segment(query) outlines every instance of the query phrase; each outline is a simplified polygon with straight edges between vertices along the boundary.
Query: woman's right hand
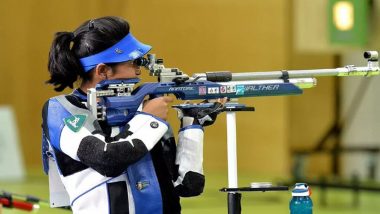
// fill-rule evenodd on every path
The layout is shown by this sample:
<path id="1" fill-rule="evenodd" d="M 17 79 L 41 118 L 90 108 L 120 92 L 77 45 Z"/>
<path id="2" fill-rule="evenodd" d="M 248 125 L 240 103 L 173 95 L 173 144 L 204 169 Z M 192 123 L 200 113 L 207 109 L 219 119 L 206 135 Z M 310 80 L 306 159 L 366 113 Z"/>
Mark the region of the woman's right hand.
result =
<path id="1" fill-rule="evenodd" d="M 149 100 L 145 101 L 143 107 L 142 112 L 148 113 L 165 120 L 167 119 L 169 104 L 169 103 L 173 102 L 173 98 L 168 96 L 161 96 L 163 97 L 158 97 L 151 100 Z"/>

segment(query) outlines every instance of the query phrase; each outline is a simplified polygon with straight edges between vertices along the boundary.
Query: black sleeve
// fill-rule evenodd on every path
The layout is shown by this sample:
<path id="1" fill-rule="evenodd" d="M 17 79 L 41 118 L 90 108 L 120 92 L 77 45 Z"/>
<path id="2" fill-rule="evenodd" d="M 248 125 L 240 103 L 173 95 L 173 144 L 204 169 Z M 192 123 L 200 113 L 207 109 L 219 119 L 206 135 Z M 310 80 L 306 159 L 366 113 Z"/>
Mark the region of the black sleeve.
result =
<path id="1" fill-rule="evenodd" d="M 122 140 L 133 134 L 129 129 L 130 128 L 128 124 L 125 126 L 125 130 L 121 132 L 115 137 L 110 137 L 111 133 L 111 128 L 104 121 L 94 121 L 95 130 L 91 134 L 98 134 L 105 137 L 105 141 L 91 135 L 84 137 L 81 141 L 77 151 L 77 156 L 83 164 L 91 168 L 105 176 L 112 177 L 117 176 L 124 172 L 129 165 L 136 162 L 146 154 L 148 150 L 142 141 L 138 139 L 132 139 L 131 142 Z M 80 108 L 86 108 L 79 98 L 73 95 L 68 95 L 66 97 L 70 103 Z"/>
<path id="2" fill-rule="evenodd" d="M 148 151 L 148 150 L 142 141 L 138 139 L 132 139 L 131 142 L 127 141 L 121 141 L 113 143 L 107 143 L 93 136 L 86 136 L 82 141 L 79 146 L 77 153 L 78 156 L 83 163 L 92 168 L 101 174 L 109 177 L 113 177 L 118 175 L 122 173 L 130 164 L 134 163 L 144 156 Z"/>

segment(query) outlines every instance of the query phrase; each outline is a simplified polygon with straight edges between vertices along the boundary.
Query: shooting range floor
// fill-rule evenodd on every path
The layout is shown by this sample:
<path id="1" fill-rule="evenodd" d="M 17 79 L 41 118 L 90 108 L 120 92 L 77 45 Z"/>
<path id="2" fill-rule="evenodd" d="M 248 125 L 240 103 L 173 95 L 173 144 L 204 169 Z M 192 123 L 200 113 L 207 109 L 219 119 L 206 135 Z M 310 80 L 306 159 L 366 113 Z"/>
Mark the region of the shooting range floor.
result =
<path id="1" fill-rule="evenodd" d="M 352 191 L 346 190 L 328 190 L 327 195 L 328 205 L 324 207 L 319 204 L 319 188 L 313 188 L 312 198 L 314 203 L 313 213 L 318 214 L 376 214 L 380 213 L 380 193 L 368 192 L 360 192 L 360 205 L 356 207 L 352 206 L 353 196 Z M 219 192 L 219 188 L 226 187 L 227 181 L 227 172 L 218 173 L 216 172 L 212 173 L 208 172 L 206 175 L 206 187 L 202 196 L 191 198 L 183 198 L 182 201 L 183 214 L 214 214 L 227 213 L 226 193 Z M 288 204 L 291 197 L 290 191 L 283 191 L 279 192 L 251 192 L 243 193 L 242 202 L 242 214 L 262 214 L 266 213 L 273 214 L 285 214 L 289 213 Z M 15 193 L 22 194 L 29 194 L 44 199 L 48 199 L 48 182 L 47 177 L 42 174 L 39 170 L 29 170 L 28 176 L 25 182 L 8 182 L 0 181 L 0 190 L 4 190 Z M 248 186 L 250 182 L 271 181 L 275 179 L 269 180 L 262 176 L 259 180 L 257 175 L 243 173 L 239 173 L 239 184 L 242 186 Z M 71 212 L 59 209 L 53 209 L 46 206 L 42 206 L 36 213 L 43 214 L 66 214 Z M 26 214 L 28 212 L 4 208 L 2 214 L 14 213 L 15 214 Z"/>

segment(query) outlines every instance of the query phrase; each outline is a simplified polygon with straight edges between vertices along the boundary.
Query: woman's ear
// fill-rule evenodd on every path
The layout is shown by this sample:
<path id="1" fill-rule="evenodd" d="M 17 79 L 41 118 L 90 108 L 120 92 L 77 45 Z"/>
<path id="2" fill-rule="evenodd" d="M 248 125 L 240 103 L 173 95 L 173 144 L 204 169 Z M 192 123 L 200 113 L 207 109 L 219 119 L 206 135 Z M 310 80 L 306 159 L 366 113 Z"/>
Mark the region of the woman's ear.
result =
<path id="1" fill-rule="evenodd" d="M 103 63 L 101 63 L 97 65 L 95 69 L 94 76 L 95 79 L 100 81 L 102 80 L 106 80 L 107 78 L 107 74 L 110 68 L 110 67 Z"/>

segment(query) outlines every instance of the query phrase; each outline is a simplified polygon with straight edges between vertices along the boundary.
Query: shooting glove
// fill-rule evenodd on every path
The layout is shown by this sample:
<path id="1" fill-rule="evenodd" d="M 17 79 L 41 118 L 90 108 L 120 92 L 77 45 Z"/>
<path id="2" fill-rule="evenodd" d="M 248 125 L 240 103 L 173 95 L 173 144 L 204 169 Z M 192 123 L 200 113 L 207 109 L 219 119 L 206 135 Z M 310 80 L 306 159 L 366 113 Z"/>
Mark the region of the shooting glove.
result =
<path id="1" fill-rule="evenodd" d="M 178 117 L 181 121 L 181 127 L 185 127 L 191 125 L 196 125 L 207 126 L 212 125 L 215 121 L 217 117 L 217 116 L 223 109 L 223 104 L 219 102 L 215 102 L 210 105 L 205 106 L 204 104 L 194 105 L 188 104 L 195 107 L 186 107 L 186 103 L 185 105 L 176 106 L 175 109 L 177 110 L 178 116 L 177 114 Z"/>

